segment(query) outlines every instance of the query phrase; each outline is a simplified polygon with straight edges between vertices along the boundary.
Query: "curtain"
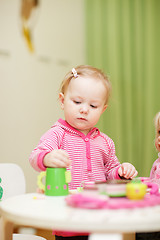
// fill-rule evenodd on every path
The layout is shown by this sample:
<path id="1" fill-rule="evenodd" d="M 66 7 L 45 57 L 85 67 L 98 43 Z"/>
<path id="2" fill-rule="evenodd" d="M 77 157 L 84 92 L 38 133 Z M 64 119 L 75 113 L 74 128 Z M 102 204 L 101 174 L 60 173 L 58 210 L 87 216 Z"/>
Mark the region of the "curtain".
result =
<path id="1" fill-rule="evenodd" d="M 121 162 L 131 162 L 137 169 L 140 176 L 149 176 L 152 165 L 157 158 L 157 153 L 154 144 L 155 132 L 153 119 L 155 115 L 160 109 L 160 16 L 160 0 L 85 0 L 85 15 L 87 64 L 100 68 L 108 75 L 112 84 L 112 94 L 107 109 L 102 116 L 98 126 L 102 131 L 112 138 L 115 143 L 116 149 L 116 154 Z"/>

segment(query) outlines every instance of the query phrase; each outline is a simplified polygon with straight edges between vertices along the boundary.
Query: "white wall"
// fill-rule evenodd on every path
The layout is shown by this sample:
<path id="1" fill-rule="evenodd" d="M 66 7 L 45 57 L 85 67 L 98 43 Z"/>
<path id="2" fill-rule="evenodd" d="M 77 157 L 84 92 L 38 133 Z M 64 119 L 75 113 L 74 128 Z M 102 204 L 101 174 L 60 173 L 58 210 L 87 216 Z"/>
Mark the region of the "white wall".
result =
<path id="1" fill-rule="evenodd" d="M 49 129 L 52 124 L 60 117 L 64 117 L 61 111 L 57 100 L 58 96 L 58 89 L 61 81 L 66 73 L 74 66 L 85 63 L 84 23 L 84 4 L 83 0 L 41 0 L 37 19 L 33 29 L 33 39 L 35 47 L 35 53 L 31 54 L 28 50 L 26 43 L 22 35 L 21 29 L 20 8 L 20 0 L 0 0 L 0 108 L 1 112 L 0 123 L 1 128 L 0 135 L 0 162 L 13 162 L 18 164 L 23 168 L 27 182 L 27 192 L 32 192 L 36 190 L 36 185 L 37 173 L 33 170 L 28 161 L 29 155 L 38 142 L 42 134 Z"/>

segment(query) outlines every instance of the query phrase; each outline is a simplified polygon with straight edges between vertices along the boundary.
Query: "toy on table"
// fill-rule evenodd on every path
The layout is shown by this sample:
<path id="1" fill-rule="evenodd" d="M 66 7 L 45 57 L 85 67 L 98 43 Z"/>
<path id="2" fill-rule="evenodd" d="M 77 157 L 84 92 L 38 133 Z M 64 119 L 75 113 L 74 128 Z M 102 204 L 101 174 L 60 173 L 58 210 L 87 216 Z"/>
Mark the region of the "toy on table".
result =
<path id="1" fill-rule="evenodd" d="M 146 193 L 147 187 L 147 185 L 143 183 L 142 183 L 140 179 L 135 179 L 133 180 L 129 183 L 126 185 L 126 194 L 127 198 L 128 198 L 132 200 L 139 200 L 143 199 Z"/>
<path id="2" fill-rule="evenodd" d="M 47 168 L 45 172 L 41 172 L 38 177 L 37 181 L 38 187 L 44 191 L 46 196 L 64 196 L 69 194 L 68 185 L 68 184 L 71 180 L 71 172 L 66 170 L 66 168 Z M 43 184 L 42 179 L 46 176 L 45 185 Z"/>
<path id="3" fill-rule="evenodd" d="M 128 199 L 135 200 L 142 200 L 147 195 L 145 194 L 155 195 L 159 196 L 159 188 L 157 184 L 156 183 L 148 182 L 143 183 L 143 181 L 139 178 L 135 178 L 135 179 L 130 182 L 130 183 L 126 185 L 126 195 Z"/>
<path id="4" fill-rule="evenodd" d="M 126 179 L 120 180 L 116 180 L 116 179 L 114 180 L 108 180 L 104 182 L 96 182 L 95 184 L 97 185 L 99 192 L 99 194 L 105 194 L 109 196 L 110 197 L 125 197 L 126 195 L 126 184 L 128 184 L 131 180 Z"/>

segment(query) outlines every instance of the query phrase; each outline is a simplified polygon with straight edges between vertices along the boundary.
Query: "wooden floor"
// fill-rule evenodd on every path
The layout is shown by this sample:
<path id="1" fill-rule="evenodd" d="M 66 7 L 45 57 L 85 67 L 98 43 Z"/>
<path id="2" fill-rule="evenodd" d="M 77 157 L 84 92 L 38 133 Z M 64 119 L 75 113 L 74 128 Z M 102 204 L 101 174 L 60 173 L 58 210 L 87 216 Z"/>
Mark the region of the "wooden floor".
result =
<path id="1" fill-rule="evenodd" d="M 124 234 L 123 236 L 123 240 L 135 240 L 135 233 L 131 233 L 133 234 Z"/>

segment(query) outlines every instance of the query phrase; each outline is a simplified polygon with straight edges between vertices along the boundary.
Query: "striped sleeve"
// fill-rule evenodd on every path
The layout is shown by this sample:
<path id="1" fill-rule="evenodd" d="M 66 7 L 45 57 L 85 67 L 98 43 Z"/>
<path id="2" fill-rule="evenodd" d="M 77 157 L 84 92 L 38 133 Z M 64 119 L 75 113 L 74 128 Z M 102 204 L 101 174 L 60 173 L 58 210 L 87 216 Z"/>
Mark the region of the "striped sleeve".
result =
<path id="1" fill-rule="evenodd" d="M 106 179 L 120 179 L 119 175 L 118 174 L 118 170 L 121 165 L 115 153 L 115 145 L 112 139 L 107 136 L 108 135 L 103 134 L 103 136 L 105 139 L 107 144 L 107 148 L 109 151 L 109 152 L 106 158 L 104 163 L 106 175 Z"/>
<path id="2" fill-rule="evenodd" d="M 38 171 L 43 171 L 45 170 L 45 166 L 43 164 L 43 160 L 46 154 L 50 152 L 55 149 L 59 149 L 60 148 L 61 140 L 63 136 L 64 132 L 63 129 L 62 129 L 57 126 L 55 127 L 53 127 L 44 134 L 41 138 L 38 145 L 37 146 L 31 153 L 30 157 L 29 158 L 30 163 L 35 170 Z"/>

